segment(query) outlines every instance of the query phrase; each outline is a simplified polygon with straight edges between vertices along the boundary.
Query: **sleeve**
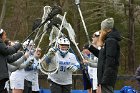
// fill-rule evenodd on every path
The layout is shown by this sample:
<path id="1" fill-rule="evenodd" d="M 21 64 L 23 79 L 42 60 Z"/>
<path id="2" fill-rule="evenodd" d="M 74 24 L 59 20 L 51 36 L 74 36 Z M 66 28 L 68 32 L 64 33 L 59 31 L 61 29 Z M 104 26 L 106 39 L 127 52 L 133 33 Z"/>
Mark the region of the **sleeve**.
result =
<path id="1" fill-rule="evenodd" d="M 99 50 L 92 45 L 90 45 L 88 49 L 89 51 L 97 57 L 98 57 L 99 53 Z"/>
<path id="2" fill-rule="evenodd" d="M 21 52 L 18 52 L 12 55 L 10 55 L 7 57 L 7 61 L 8 63 L 12 63 L 16 61 L 23 56 L 23 52 L 19 51 Z"/>
<path id="3" fill-rule="evenodd" d="M 80 66 L 80 65 L 76 58 L 77 57 L 73 54 L 72 53 L 70 58 L 71 60 L 71 65 L 73 65 L 77 67 L 79 70 Z"/>
<path id="4" fill-rule="evenodd" d="M 25 64 L 29 63 L 33 63 L 32 64 L 26 67 L 25 70 L 25 71 L 29 71 L 34 70 L 34 57 L 29 57 L 25 62 Z"/>
<path id="5" fill-rule="evenodd" d="M 25 55 L 24 57 L 23 55 L 22 57 L 15 61 L 16 62 L 10 63 L 10 64 L 14 66 L 18 66 L 17 67 L 21 65 L 26 59 Z"/>
<path id="6" fill-rule="evenodd" d="M 31 62 L 25 61 L 27 62 L 22 63 L 19 67 L 19 69 L 24 69 L 28 70 L 28 66 L 30 70 L 33 70 L 37 68 L 38 67 L 35 68 L 34 66 L 34 69 L 32 65 L 34 64 Z"/>
<path id="7" fill-rule="evenodd" d="M 8 65 L 8 70 L 11 72 L 13 72 L 17 70 L 19 68 L 10 64 L 6 64 Z"/>
<path id="8" fill-rule="evenodd" d="M 13 46 L 9 47 L 8 47 L 3 43 L 1 43 L 0 46 L 0 53 L 5 56 L 7 56 L 15 53 L 21 48 L 21 44 L 19 43 Z"/>
<path id="9" fill-rule="evenodd" d="M 88 64 L 88 66 L 95 68 L 97 68 L 97 63 L 90 62 L 86 64 Z"/>
<path id="10" fill-rule="evenodd" d="M 98 58 L 96 57 L 92 54 L 91 54 L 88 60 L 89 60 L 88 64 L 87 62 L 88 66 L 95 68 L 97 68 Z"/>

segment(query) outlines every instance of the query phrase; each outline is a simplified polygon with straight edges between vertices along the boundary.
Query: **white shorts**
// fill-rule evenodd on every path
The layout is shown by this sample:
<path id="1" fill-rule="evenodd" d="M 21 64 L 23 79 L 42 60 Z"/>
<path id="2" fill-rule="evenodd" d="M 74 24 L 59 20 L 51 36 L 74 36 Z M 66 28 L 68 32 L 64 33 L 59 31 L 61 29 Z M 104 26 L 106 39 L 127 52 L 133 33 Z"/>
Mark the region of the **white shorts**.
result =
<path id="1" fill-rule="evenodd" d="M 12 80 L 11 78 L 10 83 L 11 89 L 24 89 L 24 79 L 14 79 Z"/>
<path id="2" fill-rule="evenodd" d="M 20 71 L 12 72 L 11 76 L 10 77 L 10 83 L 11 89 L 24 89 L 24 78 L 25 80 L 24 70 L 22 71 L 21 69 Z"/>

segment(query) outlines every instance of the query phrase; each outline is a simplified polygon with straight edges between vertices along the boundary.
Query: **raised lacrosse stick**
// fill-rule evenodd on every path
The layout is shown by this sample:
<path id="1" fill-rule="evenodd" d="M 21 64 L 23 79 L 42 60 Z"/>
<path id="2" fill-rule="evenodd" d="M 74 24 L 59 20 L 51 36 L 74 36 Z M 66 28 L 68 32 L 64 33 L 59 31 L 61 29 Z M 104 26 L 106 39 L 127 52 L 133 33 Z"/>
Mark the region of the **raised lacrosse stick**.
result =
<path id="1" fill-rule="evenodd" d="M 84 20 L 80 7 L 80 0 L 75 0 L 75 4 L 76 4 L 81 18 L 82 24 L 83 22 L 84 31 L 85 31 L 88 42 L 90 44 L 89 34 L 88 34 L 86 26 Z"/>
<path id="2" fill-rule="evenodd" d="M 57 35 L 56 40 L 60 39 L 59 38 L 61 33 L 62 27 L 64 23 L 64 22 L 67 12 L 65 12 L 63 17 L 62 22 L 60 26 L 59 32 L 58 33 L 58 37 Z M 57 43 L 58 42 L 56 41 L 54 47 L 58 46 L 57 45 Z"/>
<path id="3" fill-rule="evenodd" d="M 63 19 L 64 20 L 63 27 L 67 29 L 69 37 L 72 42 L 75 46 L 82 59 L 84 59 L 83 55 L 82 54 L 80 51 L 80 50 L 76 42 L 75 41 L 75 36 L 76 36 L 74 31 L 71 25 L 69 24 L 71 23 L 67 23 L 66 19 L 64 19 L 66 18 L 58 14 L 57 17 L 58 17 L 62 20 Z"/>
<path id="4" fill-rule="evenodd" d="M 69 36 L 70 39 L 75 46 L 77 50 L 80 55 L 80 56 L 83 61 L 84 58 L 75 40 L 75 38 L 76 36 L 74 31 L 70 23 L 66 23 L 68 22 L 65 20 L 63 26 L 63 27 L 67 29 Z M 85 72 L 86 73 L 88 72 L 85 70 L 84 69 L 86 68 L 84 64 L 85 63 L 80 63 L 82 68 L 83 68 L 83 69 Z M 62 19 L 63 17 L 64 16 L 58 15 L 57 16 Z M 87 75 L 88 78 L 88 74 L 85 75 Z"/>
<path id="5" fill-rule="evenodd" d="M 55 15 L 60 14 L 62 13 L 62 9 L 58 6 L 54 6 L 51 11 L 48 15 L 48 16 L 45 20 L 45 21 L 35 28 L 33 32 L 26 38 L 25 38 L 23 42 L 24 42 L 32 36 L 36 31 L 38 29 L 41 27 L 55 16 Z"/>
<path id="6" fill-rule="evenodd" d="M 46 19 L 48 16 L 48 15 L 51 11 L 51 7 L 49 6 L 44 6 L 43 10 L 44 12 L 42 18 L 42 22 L 40 23 L 43 23 Z M 48 22 L 44 24 L 43 32 L 45 30 L 46 30 L 48 23 Z M 36 41 L 40 31 L 40 27 L 39 30 L 36 35 L 34 41 L 35 42 Z"/>
<path id="7" fill-rule="evenodd" d="M 40 23 L 43 23 L 46 19 L 48 16 L 48 15 L 51 11 L 51 7 L 50 6 L 46 6 L 43 8 L 44 12 L 42 18 L 42 22 Z M 37 48 L 41 45 L 40 44 L 42 41 L 46 33 L 46 30 L 48 26 L 48 21 L 44 26 L 43 30 L 43 34 L 42 34 L 41 38 L 38 43 Z M 34 42 L 38 39 L 40 30 L 40 28 L 36 35 L 34 41 Z"/>

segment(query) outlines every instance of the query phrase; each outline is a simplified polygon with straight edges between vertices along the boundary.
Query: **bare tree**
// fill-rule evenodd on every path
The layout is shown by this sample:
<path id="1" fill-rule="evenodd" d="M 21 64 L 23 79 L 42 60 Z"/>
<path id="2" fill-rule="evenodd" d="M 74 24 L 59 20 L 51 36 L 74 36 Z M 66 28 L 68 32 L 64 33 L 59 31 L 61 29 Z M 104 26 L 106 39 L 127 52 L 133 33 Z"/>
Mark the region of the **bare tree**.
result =
<path id="1" fill-rule="evenodd" d="M 129 0 L 129 25 L 128 23 L 129 33 L 128 37 L 130 40 L 128 42 L 128 66 L 129 70 L 133 73 L 134 71 L 135 57 L 135 42 L 134 37 L 135 29 L 134 20 L 135 22 L 134 15 L 134 0 Z"/>
<path id="2" fill-rule="evenodd" d="M 3 2 L 2 13 L 1 11 L 0 23 L 0 29 L 1 27 L 1 26 L 3 19 L 5 15 L 6 7 L 6 0 L 4 0 Z"/>

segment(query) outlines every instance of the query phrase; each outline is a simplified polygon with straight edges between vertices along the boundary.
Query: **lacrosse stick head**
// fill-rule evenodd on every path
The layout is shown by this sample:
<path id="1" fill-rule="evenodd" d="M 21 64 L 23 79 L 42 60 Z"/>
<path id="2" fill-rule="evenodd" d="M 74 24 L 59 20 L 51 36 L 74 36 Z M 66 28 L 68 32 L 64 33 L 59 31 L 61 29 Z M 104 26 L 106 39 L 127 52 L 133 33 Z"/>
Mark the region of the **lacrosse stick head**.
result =
<path id="1" fill-rule="evenodd" d="M 58 29 L 61 24 L 61 19 L 57 17 L 53 17 L 55 18 L 51 19 L 49 25 L 48 23 L 48 28 L 46 29 L 52 29 L 53 26 L 56 26 Z"/>
<path id="2" fill-rule="evenodd" d="M 36 30 L 39 26 L 41 23 L 42 19 L 40 18 L 38 18 L 33 22 L 32 31 L 36 31 Z"/>
<path id="3" fill-rule="evenodd" d="M 80 0 L 75 0 L 75 4 L 78 5 L 80 4 Z"/>
<path id="4" fill-rule="evenodd" d="M 49 75 L 49 74 L 53 74 L 57 72 L 59 67 L 59 63 L 56 61 L 52 59 L 51 62 L 46 62 L 46 55 L 45 55 L 41 58 L 40 63 L 40 69 L 42 73 Z"/>
<path id="5" fill-rule="evenodd" d="M 27 51 L 29 51 L 31 55 L 33 55 L 35 51 L 35 44 L 33 40 L 31 40 L 27 39 L 22 45 L 24 50 Z"/>
<path id="6" fill-rule="evenodd" d="M 44 6 L 44 9 L 43 7 L 44 12 L 42 18 L 42 22 L 44 22 L 48 16 L 48 15 L 51 11 L 53 9 L 49 6 Z"/>

